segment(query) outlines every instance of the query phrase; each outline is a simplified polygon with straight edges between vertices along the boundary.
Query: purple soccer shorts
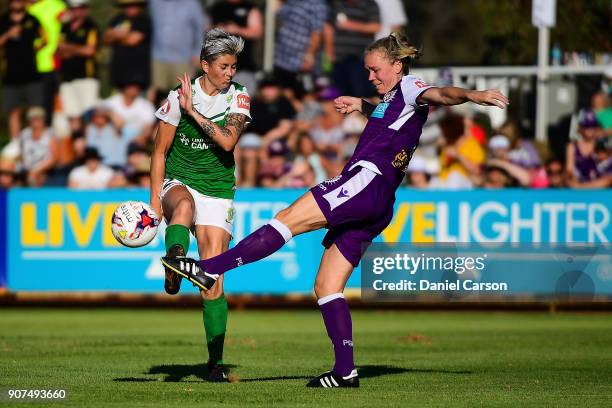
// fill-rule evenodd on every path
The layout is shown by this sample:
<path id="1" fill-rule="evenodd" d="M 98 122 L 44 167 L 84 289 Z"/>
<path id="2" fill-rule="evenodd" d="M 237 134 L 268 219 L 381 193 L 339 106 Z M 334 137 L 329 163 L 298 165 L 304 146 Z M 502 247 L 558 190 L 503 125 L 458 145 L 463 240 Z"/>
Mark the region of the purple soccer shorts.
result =
<path id="1" fill-rule="evenodd" d="M 329 230 L 321 243 L 328 249 L 334 242 L 342 254 L 354 267 L 358 265 L 363 254 L 374 238 L 382 232 L 390 222 L 393 216 L 394 192 L 382 176 L 369 169 L 358 166 L 352 169 L 343 171 L 339 176 L 325 181 L 310 189 L 318 205 L 322 211 L 327 221 Z"/>

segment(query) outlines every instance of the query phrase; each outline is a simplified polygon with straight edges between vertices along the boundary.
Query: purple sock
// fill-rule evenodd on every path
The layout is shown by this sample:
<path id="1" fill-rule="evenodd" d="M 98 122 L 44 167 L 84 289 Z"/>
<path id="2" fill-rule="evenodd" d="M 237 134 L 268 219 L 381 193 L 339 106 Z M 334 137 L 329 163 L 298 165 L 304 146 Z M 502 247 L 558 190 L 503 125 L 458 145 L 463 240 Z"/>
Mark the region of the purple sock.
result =
<path id="1" fill-rule="evenodd" d="M 349 309 L 343 294 L 341 292 L 320 298 L 318 301 L 326 328 L 333 345 L 335 357 L 334 373 L 344 377 L 349 375 L 354 369 L 353 351 L 352 330 L 352 322 Z"/>
<path id="2" fill-rule="evenodd" d="M 270 255 L 278 250 L 287 242 L 291 239 L 292 235 L 288 227 L 276 219 L 272 219 L 269 223 L 258 229 L 246 237 L 231 249 L 215 257 L 208 259 L 199 261 L 200 267 L 205 271 L 211 274 L 222 274 L 230 269 L 262 259 Z"/>

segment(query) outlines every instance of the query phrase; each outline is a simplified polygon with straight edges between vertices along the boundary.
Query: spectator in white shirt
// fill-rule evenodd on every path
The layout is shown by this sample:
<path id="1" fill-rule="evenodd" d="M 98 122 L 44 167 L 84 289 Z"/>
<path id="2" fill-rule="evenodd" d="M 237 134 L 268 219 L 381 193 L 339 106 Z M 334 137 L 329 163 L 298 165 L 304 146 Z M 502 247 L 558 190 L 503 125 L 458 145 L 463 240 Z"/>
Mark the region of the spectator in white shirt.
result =
<path id="1" fill-rule="evenodd" d="M 381 28 L 375 35 L 375 40 L 388 36 L 393 32 L 403 32 L 408 21 L 403 4 L 401 0 L 376 0 L 380 11 L 380 20 Z"/>
<path id="2" fill-rule="evenodd" d="M 121 93 L 114 95 L 106 100 L 104 104 L 110 111 L 110 117 L 112 122 L 121 134 L 121 136 L 127 143 L 142 146 L 146 146 L 151 139 L 153 126 L 155 119 L 155 108 L 153 104 L 141 95 L 142 89 L 140 85 L 136 84 L 129 84 L 123 87 Z"/>
<path id="3" fill-rule="evenodd" d="M 127 158 L 128 142 L 121 136 L 110 122 L 109 118 L 110 112 L 108 108 L 104 106 L 98 106 L 93 110 L 91 122 L 85 129 L 86 146 L 97 148 L 103 159 L 104 164 L 115 169 L 119 169 L 126 165 Z"/>
<path id="4" fill-rule="evenodd" d="M 114 175 L 113 170 L 109 167 L 102 164 L 102 159 L 97 149 L 95 148 L 89 147 L 85 149 L 84 164 L 73 169 L 70 173 L 68 179 L 68 185 L 70 188 L 83 189 L 103 189 L 109 186 Z"/>
<path id="5" fill-rule="evenodd" d="M 54 168 L 58 160 L 58 148 L 57 141 L 48 127 L 45 122 L 46 113 L 42 107 L 32 107 L 28 110 L 27 117 L 29 126 L 22 130 L 19 136 L 19 145 L 21 154 L 20 171 L 24 174 L 28 186 L 40 186 L 44 184 L 47 179 L 48 175 Z"/>

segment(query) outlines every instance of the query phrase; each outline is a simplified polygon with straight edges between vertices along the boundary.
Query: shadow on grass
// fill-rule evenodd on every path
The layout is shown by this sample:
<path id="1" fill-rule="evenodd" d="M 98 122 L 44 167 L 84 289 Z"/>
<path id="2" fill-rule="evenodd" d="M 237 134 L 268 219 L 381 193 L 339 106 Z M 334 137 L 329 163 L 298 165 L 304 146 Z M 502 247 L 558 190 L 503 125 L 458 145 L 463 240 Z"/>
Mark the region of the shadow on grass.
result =
<path id="1" fill-rule="evenodd" d="M 197 382 L 206 381 L 208 377 L 208 367 L 204 364 L 185 365 L 177 364 L 173 364 L 171 365 L 161 365 L 153 366 L 144 374 L 149 375 L 156 375 L 161 374 L 165 376 L 161 381 L 166 382 Z M 149 382 L 158 381 L 157 379 L 133 377 L 127 377 L 123 378 L 115 378 L 114 381 L 121 382 Z M 226 365 L 224 366 L 230 369 L 239 367 L 235 365 Z M 198 380 L 187 380 L 189 376 L 194 376 L 198 378 Z"/>
<path id="2" fill-rule="evenodd" d="M 372 378 L 387 375 L 392 375 L 406 373 L 432 373 L 455 374 L 471 374 L 471 371 L 459 370 L 426 369 L 406 368 L 384 365 L 365 365 L 357 367 L 360 379 L 367 378 Z M 240 379 L 240 382 L 274 381 L 301 379 L 310 379 L 314 377 L 314 376 L 288 376 L 268 377 L 252 378 Z"/>
<path id="3" fill-rule="evenodd" d="M 408 368 L 384 365 L 366 365 L 357 367 L 360 378 L 372 378 L 386 375 L 390 375 L 406 373 L 431 373 L 454 374 L 471 374 L 471 371 L 463 370 L 426 369 Z"/>
<path id="4" fill-rule="evenodd" d="M 208 376 L 208 370 L 205 364 L 196 364 L 194 365 L 160 365 L 151 367 L 145 375 L 156 375 L 161 374 L 165 375 L 163 382 L 197 382 L 206 381 Z M 386 365 L 365 365 L 357 367 L 360 379 L 369 378 L 373 378 L 381 376 L 408 373 L 430 373 L 453 374 L 463 375 L 472 373 L 471 371 L 461 370 L 427 369 L 406 368 Z M 258 382 L 292 380 L 308 380 L 315 376 L 280 376 L 249 378 L 239 379 L 238 382 Z M 121 382 L 149 382 L 158 381 L 158 379 L 131 377 L 124 378 L 115 378 L 114 381 Z M 187 377 L 195 376 L 199 380 L 188 380 Z M 235 365 L 225 365 L 230 369 L 238 367 Z"/>
<path id="5" fill-rule="evenodd" d="M 308 380 L 312 378 L 313 377 L 307 376 L 276 376 L 274 377 L 265 377 L 251 378 L 239 379 L 238 383 L 239 382 L 260 382 L 272 381 L 295 380 Z"/>

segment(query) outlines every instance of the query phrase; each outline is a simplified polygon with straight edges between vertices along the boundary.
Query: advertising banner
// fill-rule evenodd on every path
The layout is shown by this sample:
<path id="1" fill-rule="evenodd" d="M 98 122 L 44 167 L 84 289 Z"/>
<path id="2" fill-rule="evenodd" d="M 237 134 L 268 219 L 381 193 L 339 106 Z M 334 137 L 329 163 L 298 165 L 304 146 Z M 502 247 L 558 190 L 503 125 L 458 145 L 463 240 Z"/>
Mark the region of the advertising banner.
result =
<path id="1" fill-rule="evenodd" d="M 148 293 L 163 293 L 163 270 L 158 258 L 164 255 L 164 222 L 153 241 L 145 247 L 133 249 L 123 247 L 115 241 L 110 229 L 111 216 L 118 203 L 128 200 L 148 201 L 149 192 L 143 189 L 98 191 L 78 191 L 66 189 L 14 189 L 8 195 L 8 288 L 12 291 L 114 291 Z M 535 242 L 564 243 L 608 243 L 612 237 L 611 215 L 612 190 L 586 191 L 563 190 L 425 191 L 401 189 L 397 192 L 394 219 L 376 241 L 389 243 L 468 242 L 530 243 Z M 276 294 L 297 293 L 310 293 L 323 250 L 321 243 L 325 229 L 296 237 L 276 253 L 264 260 L 242 267 L 226 276 L 225 286 L 228 293 Z M 266 222 L 275 214 L 303 194 L 303 190 L 240 189 L 236 195 L 233 245 Z M 348 288 L 360 288 L 359 267 L 349 281 Z M 197 257 L 197 248 L 193 236 L 188 256 Z M 196 293 L 188 282 L 183 282 L 181 293 Z"/>
<path id="2" fill-rule="evenodd" d="M 158 259 L 165 254 L 164 241 L 165 222 L 159 227 L 157 237 L 143 248 L 125 248 L 113 238 L 110 227 L 112 214 L 119 203 L 128 200 L 148 201 L 148 190 L 113 190 L 100 192 L 59 189 L 16 189 L 11 192 L 9 202 L 9 221 L 10 239 L 7 246 L 13 254 L 9 260 L 9 288 L 13 291 L 90 291 L 163 292 L 164 271 Z M 238 273 L 226 280 L 225 287 L 228 292 L 281 294 L 288 292 L 308 292 L 323 249 L 320 243 L 323 231 L 297 237 L 278 252 L 261 262 L 246 266 Z M 300 191 L 278 191 L 252 190 L 239 193 L 235 204 L 234 243 L 267 222 L 274 214 L 284 208 L 299 195 Z M 188 255 L 197 258 L 197 246 L 193 235 Z M 183 282 L 182 293 L 197 293 L 188 282 Z"/>
<path id="3" fill-rule="evenodd" d="M 0 188 L 0 288 L 4 288 L 7 284 L 6 280 L 7 272 L 7 227 L 7 218 L 6 191 Z"/>

